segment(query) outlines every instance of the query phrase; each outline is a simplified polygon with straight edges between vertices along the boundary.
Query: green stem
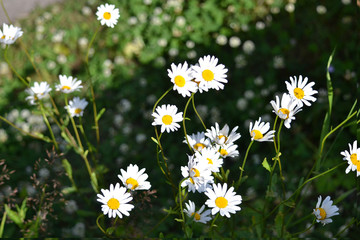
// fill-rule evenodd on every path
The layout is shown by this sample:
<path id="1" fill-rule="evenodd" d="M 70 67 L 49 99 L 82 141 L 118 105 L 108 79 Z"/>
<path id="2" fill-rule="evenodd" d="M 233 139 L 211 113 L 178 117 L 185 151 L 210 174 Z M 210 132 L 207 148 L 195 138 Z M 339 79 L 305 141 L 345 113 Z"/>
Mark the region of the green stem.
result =
<path id="1" fill-rule="evenodd" d="M 57 151 L 59 150 L 58 147 L 58 145 L 53 132 L 49 122 L 46 116 L 44 108 L 42 103 L 40 100 L 40 107 L 42 115 L 46 125 L 47 125 L 49 131 L 55 147 Z"/>
<path id="2" fill-rule="evenodd" d="M 106 237 L 113 238 L 111 236 L 106 233 L 106 232 L 101 226 L 99 222 L 99 219 L 102 217 L 104 217 L 104 214 L 102 214 L 98 216 L 96 220 L 96 223 L 98 227 L 103 233 L 104 235 L 105 233 Z"/>
<path id="3" fill-rule="evenodd" d="M 9 24 L 12 24 L 12 22 L 9 16 L 3 3 L 3 0 L 0 0 L 1 1 L 1 5 L 4 12 L 8 21 L 9 21 Z"/>
<path id="4" fill-rule="evenodd" d="M 310 226 L 304 230 L 290 235 L 292 236 L 290 237 L 293 237 L 297 235 L 301 234 L 310 230 L 315 224 L 315 218 L 314 220 Z"/>
<path id="5" fill-rule="evenodd" d="M 200 115 L 197 111 L 195 105 L 194 98 L 194 94 L 196 93 L 193 93 L 192 96 L 192 105 L 194 110 L 196 114 L 203 126 L 206 132 L 207 129 L 206 126 L 203 121 Z"/>
<path id="6" fill-rule="evenodd" d="M 19 74 L 14 68 L 10 62 L 7 56 L 8 46 L 9 45 L 6 45 L 4 53 L 4 58 L 7 63 L 8 64 L 10 68 L 21 81 L 28 87 L 29 87 L 29 85 L 28 81 L 26 81 L 23 77 L 22 78 Z"/>
<path id="7" fill-rule="evenodd" d="M 213 228 L 218 217 L 219 217 L 219 213 L 217 213 L 217 214 L 211 223 L 210 230 L 212 232 L 213 232 Z M 213 233 L 212 234 L 213 236 Z"/>
<path id="8" fill-rule="evenodd" d="M 251 147 L 254 142 L 255 141 L 251 141 L 251 142 L 248 147 L 246 151 L 246 152 L 243 162 L 240 175 L 238 180 L 235 186 L 237 187 L 235 189 L 237 190 L 241 183 L 242 177 L 244 171 L 245 165 L 248 155 L 249 151 Z"/>
<path id="9" fill-rule="evenodd" d="M 173 87 L 170 87 L 160 98 L 156 101 L 154 105 L 152 113 L 153 112 L 154 114 L 156 107 L 161 100 L 171 91 Z"/>
<path id="10" fill-rule="evenodd" d="M 274 122 L 273 128 L 274 132 L 276 130 L 276 126 L 278 118 L 278 116 L 277 114 Z M 275 136 L 274 134 L 273 140 L 275 151 L 276 152 L 277 152 L 277 148 Z"/>
<path id="11" fill-rule="evenodd" d="M 83 148 L 81 140 L 78 132 L 77 127 L 73 118 L 68 110 L 67 111 L 70 118 L 70 120 L 72 124 L 75 134 L 78 144 L 82 152 L 84 151 L 84 148 Z M 65 103 L 66 109 L 68 109 L 68 105 L 67 96 L 65 93 Z"/>
<path id="12" fill-rule="evenodd" d="M 186 112 L 189 104 L 194 95 L 194 93 L 192 93 L 191 97 L 189 99 L 186 104 L 183 114 L 183 121 L 182 121 L 184 132 L 185 138 L 188 146 L 191 152 L 193 153 L 193 150 L 188 140 L 188 139 L 185 123 Z"/>
<path id="13" fill-rule="evenodd" d="M 185 224 L 184 226 L 185 223 L 185 219 L 183 210 L 182 205 L 182 189 L 181 184 L 187 179 L 189 178 L 185 178 L 181 180 L 178 187 L 178 188 L 179 204 L 182 221 L 182 225 L 185 232 L 185 226 L 184 228 Z"/>

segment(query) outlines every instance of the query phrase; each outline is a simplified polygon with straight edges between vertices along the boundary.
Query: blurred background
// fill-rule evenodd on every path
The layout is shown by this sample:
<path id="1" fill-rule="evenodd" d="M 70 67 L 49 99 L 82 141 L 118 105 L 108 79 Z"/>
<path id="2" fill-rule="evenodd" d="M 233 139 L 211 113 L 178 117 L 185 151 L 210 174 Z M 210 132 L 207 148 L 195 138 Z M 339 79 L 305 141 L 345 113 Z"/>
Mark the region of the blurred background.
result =
<path id="1" fill-rule="evenodd" d="M 196 107 L 209 129 L 217 121 L 221 127 L 226 123 L 232 128 L 238 125 L 241 138 L 237 141 L 240 157 L 226 162 L 224 168 L 231 169 L 230 180 L 237 180 L 239 168 L 250 140 L 248 132 L 249 122 L 261 118 L 273 124 L 275 118 L 269 102 L 286 90 L 285 81 L 289 81 L 289 77 L 303 75 L 314 81 L 318 100 L 298 114 L 290 129 L 282 129 L 282 161 L 290 196 L 302 177 L 306 175 L 317 155 L 322 124 L 328 108 L 326 81 L 327 60 L 336 47 L 335 55 L 329 69 L 334 89 L 334 102 L 331 125 L 335 126 L 345 119 L 359 94 L 358 85 L 359 67 L 359 8 L 354 0 L 301 1 L 291 0 L 226 0 L 222 1 L 212 0 L 128 0 L 116 1 L 108 0 L 120 10 L 120 22 L 113 28 L 102 27 L 90 49 L 89 64 L 93 78 L 98 109 L 107 109 L 100 121 L 101 140 L 97 171 L 105 175 L 99 186 L 105 188 L 118 181 L 119 168 L 125 169 L 130 163 L 145 167 L 156 196 L 150 196 L 151 202 L 145 203 L 146 213 L 138 207 L 117 231 L 119 235 L 126 232 L 126 236 L 139 237 L 166 214 L 161 209 L 174 205 L 167 195 L 170 186 L 166 184 L 156 164 L 156 146 L 150 139 L 154 134 L 151 114 L 154 103 L 172 85 L 166 73 L 172 63 L 196 64 L 200 57 L 214 54 L 228 69 L 228 82 L 223 91 L 211 91 L 195 95 Z M 95 15 L 97 6 L 106 2 L 94 0 L 65 0 L 32 11 L 25 17 L 16 19 L 13 24 L 22 28 L 24 34 L 20 39 L 37 65 L 44 79 L 53 86 L 57 83 L 59 74 L 71 75 L 85 82 L 83 90 L 75 95 L 91 99 L 84 59 L 90 39 L 100 24 Z M 61 161 L 36 165 L 38 159 L 49 158 L 45 150 L 51 150 L 51 145 L 23 136 L 15 129 L 0 121 L 0 159 L 4 159 L 9 169 L 15 170 L 10 179 L 0 186 L 0 213 L 3 203 L 19 204 L 27 196 L 36 198 L 39 193 L 30 178 L 34 174 L 42 181 L 48 181 L 62 171 Z M 86 237 L 102 236 L 94 222 L 101 210 L 92 191 L 81 158 L 62 141 L 60 148 L 73 167 L 74 178 L 82 192 L 59 195 L 52 211 L 45 217 L 41 236 Z M 30 132 L 48 133 L 39 110 L 25 101 L 25 86 L 17 79 L 4 59 L 2 47 L 0 51 L 0 114 L 20 128 Z M 261 204 L 269 174 L 260 164 L 264 158 L 271 159 L 274 155 L 273 145 L 257 143 L 251 149 L 245 172 L 249 177 L 238 191 L 248 203 Z M 345 165 L 334 173 L 314 181 L 305 193 L 306 197 L 296 215 L 299 219 L 313 210 L 319 194 L 335 198 L 359 185 L 354 172 L 345 175 Z M 353 218 L 360 219 L 359 194 L 356 190 L 339 203 L 340 215 L 333 218 L 333 223 L 324 227 L 317 225 L 316 230 L 303 236 L 320 237 L 332 237 L 347 226 Z M 183 143 L 183 129 L 177 132 L 163 135 L 162 141 L 176 182 L 181 180 L 180 166 L 187 165 L 188 146 Z M 343 129 L 338 137 L 329 139 L 327 159 L 322 164 L 321 172 L 342 162 L 341 151 L 348 150 L 347 144 L 354 141 L 359 130 L 354 126 Z M 21 43 L 9 47 L 9 59 L 20 75 L 35 81 L 41 81 L 21 48 Z M 173 219 L 169 219 L 154 232 L 154 237 L 163 232 L 175 237 L 182 231 Z M 160 104 L 175 104 L 182 112 L 187 100 L 172 90 Z M 96 141 L 92 126 L 92 110 L 89 106 L 82 121 L 94 145 Z M 204 129 L 190 108 L 187 133 L 195 133 Z M 243 226 L 251 226 L 251 212 L 247 212 L 245 205 L 237 218 Z M 21 237 L 15 224 L 9 223 L 6 227 L 5 236 Z M 342 233 L 342 237 L 353 237 L 360 232 L 355 224 Z M 70 186 L 70 181 L 64 175 L 58 178 L 60 190 Z M 51 92 L 59 106 L 63 106 L 63 98 L 59 92 Z M 297 232 L 305 229 L 306 221 L 290 230 Z M 196 231 L 201 232 L 201 226 L 196 226 Z M 1 11 L 1 20 L 6 21 Z M 156 217 L 148 219 L 154 213 Z"/>

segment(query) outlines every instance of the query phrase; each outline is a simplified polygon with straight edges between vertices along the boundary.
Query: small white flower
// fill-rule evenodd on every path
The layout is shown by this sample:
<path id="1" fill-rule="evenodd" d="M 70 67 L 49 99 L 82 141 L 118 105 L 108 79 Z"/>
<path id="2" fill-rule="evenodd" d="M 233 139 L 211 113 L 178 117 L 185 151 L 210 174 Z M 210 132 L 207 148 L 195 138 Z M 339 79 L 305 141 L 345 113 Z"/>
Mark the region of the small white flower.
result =
<path id="1" fill-rule="evenodd" d="M 316 209 L 313 209 L 313 213 L 316 217 L 317 218 L 316 220 L 317 222 L 321 222 L 324 225 L 332 222 L 331 216 L 339 215 L 339 211 L 338 213 L 339 208 L 335 205 L 333 205 L 333 201 L 331 199 L 330 201 L 330 196 L 327 196 L 323 202 L 322 203 L 322 196 L 318 196 L 318 201 L 316 205 Z"/>
<path id="2" fill-rule="evenodd" d="M 203 149 L 210 146 L 210 141 L 209 139 L 205 137 L 205 133 L 203 132 L 198 132 L 195 134 L 187 135 L 187 139 L 188 139 L 190 145 L 194 151 L 202 151 L 202 149 Z M 183 142 L 187 144 L 186 138 Z"/>
<path id="3" fill-rule="evenodd" d="M 56 91 L 60 91 L 67 94 L 75 91 L 79 91 L 82 87 L 81 85 L 82 81 L 81 80 L 77 80 L 77 78 L 74 78 L 71 76 L 68 77 L 64 75 L 59 75 L 60 84 L 57 84 L 56 87 Z"/>
<path id="4" fill-rule="evenodd" d="M 195 222 L 200 222 L 206 224 L 211 218 L 210 216 L 211 210 L 208 210 L 204 211 L 205 207 L 205 205 L 204 205 L 197 211 L 195 211 L 195 204 L 190 199 L 188 203 L 185 203 L 186 209 L 184 209 L 184 211 L 189 217 L 193 218 Z"/>
<path id="5" fill-rule="evenodd" d="M 178 64 L 178 66 L 176 66 L 173 62 L 171 65 L 171 71 L 169 68 L 167 71 L 172 83 L 174 83 L 174 85 L 173 90 L 177 90 L 179 94 L 180 94 L 184 97 L 187 97 L 186 96 L 190 97 L 192 93 L 196 92 L 198 88 L 196 82 L 192 81 L 192 77 L 190 76 L 191 72 L 191 70 L 188 66 L 187 62 L 184 62 L 184 64 Z"/>
<path id="6" fill-rule="evenodd" d="M 35 105 L 37 101 L 44 98 L 48 96 L 48 93 L 52 90 L 47 82 L 40 82 L 40 84 L 37 82 L 35 82 L 33 87 L 30 88 L 25 90 L 25 91 L 30 95 L 26 97 L 26 101 L 27 99 L 29 101 L 31 105 Z"/>
<path id="7" fill-rule="evenodd" d="M 230 213 L 235 214 L 236 212 L 241 210 L 241 208 L 237 205 L 241 204 L 242 200 L 241 196 L 235 194 L 233 186 L 228 189 L 227 188 L 227 183 L 224 183 L 222 187 L 220 183 L 216 184 L 218 185 L 213 184 L 213 189 L 209 188 L 207 188 L 205 193 L 208 197 L 209 199 L 204 203 L 210 208 L 212 208 L 212 215 L 214 215 L 219 212 L 221 216 L 225 216 L 229 218 L 230 218 Z"/>
<path id="8" fill-rule="evenodd" d="M 153 124 L 152 122 L 152 126 L 161 125 L 161 130 L 162 134 L 165 130 L 169 133 L 171 131 L 176 131 L 181 126 L 176 122 L 181 122 L 183 119 L 182 115 L 183 113 L 181 112 L 177 113 L 178 108 L 174 105 L 165 105 L 165 104 L 161 106 L 157 106 L 156 110 L 151 115 L 155 118 Z"/>
<path id="9" fill-rule="evenodd" d="M 316 98 L 311 95 L 313 95 L 319 92 L 317 91 L 312 89 L 312 86 L 316 83 L 312 82 L 308 83 L 308 79 L 306 76 L 303 81 L 303 79 L 302 75 L 300 75 L 298 81 L 297 80 L 296 76 L 290 78 L 291 83 L 287 82 L 288 81 L 285 82 L 290 95 L 300 107 L 302 107 L 304 103 L 305 105 L 309 106 L 312 104 L 308 101 L 316 102 Z"/>
<path id="10" fill-rule="evenodd" d="M 222 146 L 224 145 L 228 145 L 233 143 L 241 137 L 242 136 L 238 133 L 235 132 L 238 128 L 238 126 L 234 127 L 230 133 L 229 131 L 229 127 L 226 123 L 222 129 L 219 128 L 219 125 L 216 121 L 215 126 L 214 128 L 212 125 L 211 129 L 207 129 L 205 135 L 206 136 L 213 142 Z"/>
<path id="11" fill-rule="evenodd" d="M 114 25 L 116 25 L 120 16 L 119 11 L 119 9 L 115 8 L 115 5 L 105 3 L 105 5 L 100 5 L 97 9 L 96 16 L 97 14 L 97 19 L 100 20 L 101 25 L 105 25 L 105 24 L 109 27 L 114 28 Z"/>
<path id="12" fill-rule="evenodd" d="M 135 165 L 130 164 L 125 172 L 123 169 L 120 169 L 122 175 L 118 175 L 119 178 L 125 186 L 133 191 L 136 190 L 147 190 L 151 188 L 151 183 L 145 180 L 149 177 L 146 173 L 144 173 L 146 169 L 144 168 L 140 170 L 139 171 L 139 167 L 135 164 Z"/>
<path id="13" fill-rule="evenodd" d="M 268 122 L 261 122 L 261 117 L 259 117 L 259 118 L 256 122 L 255 120 L 254 127 L 252 122 L 250 122 L 249 129 L 250 134 L 252 142 L 253 140 L 261 142 L 266 141 L 273 141 L 275 130 L 273 130 L 269 131 L 270 127 L 270 123 Z"/>
<path id="14" fill-rule="evenodd" d="M 219 172 L 221 167 L 222 167 L 223 161 L 223 160 L 220 155 L 219 151 L 217 151 L 217 149 L 210 147 L 209 148 L 205 148 L 200 152 L 195 152 L 195 157 L 197 161 L 201 164 L 205 164 L 206 167 L 212 172 Z"/>
<path id="15" fill-rule="evenodd" d="M 3 23 L 3 27 L 2 31 L 0 28 L 0 43 L 3 43 L 9 45 L 14 43 L 17 39 L 23 35 L 23 31 L 21 31 L 21 28 L 13 26 L 14 25 L 8 25 L 5 23 Z"/>
<path id="16" fill-rule="evenodd" d="M 225 158 L 229 157 L 234 158 L 238 156 L 239 156 L 239 151 L 237 149 L 238 146 L 235 144 L 228 144 L 224 145 L 219 146 L 219 147 L 218 151 L 223 158 Z"/>
<path id="17" fill-rule="evenodd" d="M 72 117 L 76 116 L 77 117 L 83 116 L 83 112 L 86 107 L 88 104 L 88 103 L 85 99 L 81 99 L 78 97 L 76 97 L 72 99 L 74 100 L 70 100 L 68 106 L 65 106 L 65 110 L 66 108 L 71 116 Z"/>
<path id="18" fill-rule="evenodd" d="M 286 128 L 290 128 L 290 124 L 292 120 L 295 120 L 295 114 L 302 110 L 300 106 L 297 105 L 296 101 L 295 101 L 291 98 L 289 94 L 285 93 L 284 93 L 281 100 L 281 104 L 278 96 L 276 96 L 276 103 L 273 99 L 270 103 L 274 110 L 272 111 L 280 117 L 280 118 L 285 120 L 284 124 Z"/>
<path id="19" fill-rule="evenodd" d="M 244 53 L 249 55 L 252 54 L 255 49 L 255 45 L 253 41 L 249 40 L 246 40 L 243 44 L 243 49 Z"/>
<path id="20" fill-rule="evenodd" d="M 120 183 L 117 183 L 114 188 L 113 184 L 110 184 L 110 189 L 101 189 L 102 194 L 97 194 L 98 199 L 96 200 L 104 205 L 101 206 L 104 215 L 108 215 L 109 218 L 115 218 L 117 215 L 120 218 L 124 217 L 122 215 L 123 213 L 126 217 L 127 216 L 131 215 L 128 213 L 135 207 L 131 204 L 127 204 L 132 200 L 131 194 L 126 192 L 128 190 L 124 187 L 120 187 Z"/>
<path id="21" fill-rule="evenodd" d="M 350 152 L 346 150 L 340 153 L 344 156 L 343 160 L 347 161 L 349 165 L 346 170 L 346 174 L 347 174 L 351 171 L 356 171 L 357 175 L 357 177 L 360 176 L 360 148 L 357 147 L 357 141 L 356 139 L 353 143 L 353 147 L 349 142 L 349 146 Z"/>

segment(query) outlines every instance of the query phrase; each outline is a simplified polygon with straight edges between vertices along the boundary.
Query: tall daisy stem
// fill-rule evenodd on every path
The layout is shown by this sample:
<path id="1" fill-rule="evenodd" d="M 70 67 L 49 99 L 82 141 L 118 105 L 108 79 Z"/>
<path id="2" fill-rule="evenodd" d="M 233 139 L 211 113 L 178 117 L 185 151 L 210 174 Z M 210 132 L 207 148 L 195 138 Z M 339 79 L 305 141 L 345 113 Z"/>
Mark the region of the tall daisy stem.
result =
<path id="1" fill-rule="evenodd" d="M 237 190 L 241 183 L 243 173 L 245 169 L 243 168 L 245 168 L 245 164 L 248 156 L 249 151 L 254 141 L 251 141 L 246 151 L 246 152 L 243 162 L 241 169 L 241 171 L 238 181 L 237 180 L 235 187 L 236 185 L 235 189 Z"/>
<path id="2" fill-rule="evenodd" d="M 58 145 L 53 132 L 49 122 L 46 116 L 44 108 L 42 102 L 40 102 L 40 107 L 42 115 L 46 125 L 47 125 L 49 131 L 54 144 L 55 148 L 57 151 L 59 150 Z"/>
<path id="3" fill-rule="evenodd" d="M 196 114 L 203 126 L 206 132 L 207 127 L 206 129 L 206 126 L 203 121 L 195 106 L 194 98 L 194 94 L 193 92 L 192 99 L 192 105 L 194 110 Z"/>
<path id="4" fill-rule="evenodd" d="M 27 81 L 22 77 L 21 76 L 14 68 L 10 62 L 7 56 L 8 46 L 9 45 L 6 45 L 4 53 L 4 58 L 10 68 L 21 81 L 28 87 L 29 87 L 29 85 L 28 81 Z"/>
<path id="5" fill-rule="evenodd" d="M 183 125 L 184 133 L 187 144 L 191 152 L 193 152 L 193 150 L 188 140 L 186 128 L 185 124 L 186 112 L 189 104 L 191 100 L 192 98 L 193 100 L 194 93 L 192 93 L 191 97 L 189 99 L 186 104 L 185 109 L 184 107 L 183 118 L 183 122 L 182 120 Z"/>

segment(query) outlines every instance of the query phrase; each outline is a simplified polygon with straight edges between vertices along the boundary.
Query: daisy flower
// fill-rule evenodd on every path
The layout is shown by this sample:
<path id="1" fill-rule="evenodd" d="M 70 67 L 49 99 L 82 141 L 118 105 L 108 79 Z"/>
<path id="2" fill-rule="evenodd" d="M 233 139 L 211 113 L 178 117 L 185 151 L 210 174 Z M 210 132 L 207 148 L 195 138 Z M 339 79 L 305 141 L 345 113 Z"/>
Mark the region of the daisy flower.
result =
<path id="1" fill-rule="evenodd" d="M 122 182 L 128 189 L 135 190 L 147 190 L 151 188 L 151 183 L 145 180 L 149 177 L 146 173 L 144 173 L 146 169 L 144 168 L 140 170 L 139 171 L 139 167 L 135 164 L 135 165 L 130 164 L 127 168 L 127 170 L 120 169 L 122 175 L 118 175 L 119 178 Z"/>
<path id="2" fill-rule="evenodd" d="M 317 91 L 312 89 L 312 86 L 316 83 L 312 82 L 308 83 L 308 78 L 306 77 L 303 79 L 302 75 L 300 75 L 298 81 L 296 77 L 297 76 L 291 77 L 290 78 L 290 83 L 286 81 L 286 85 L 290 95 L 300 107 L 302 107 L 304 103 L 305 105 L 309 106 L 312 104 L 308 101 L 316 102 L 316 98 L 311 95 L 313 95 L 319 92 Z"/>
<path id="3" fill-rule="evenodd" d="M 187 139 L 188 139 L 190 145 L 194 151 L 200 151 L 205 148 L 210 146 L 210 141 L 209 139 L 205 137 L 205 133 L 203 132 L 198 132 L 195 134 L 187 135 Z M 187 144 L 186 138 L 183 142 Z"/>
<path id="4" fill-rule="evenodd" d="M 360 176 L 360 148 L 357 148 L 357 140 L 355 140 L 353 144 L 353 148 L 349 142 L 349 146 L 350 152 L 349 152 L 346 150 L 340 153 L 345 157 L 342 159 L 347 161 L 349 165 L 345 171 L 347 175 L 351 169 L 351 171 L 356 171 L 357 173 L 357 177 Z"/>
<path id="5" fill-rule="evenodd" d="M 339 215 L 339 211 L 338 213 L 339 208 L 335 205 L 333 205 L 333 201 L 331 199 L 330 201 L 330 196 L 327 196 L 323 202 L 322 202 L 322 198 L 320 195 L 318 198 L 318 201 L 316 205 L 316 209 L 313 209 L 313 213 L 316 217 L 317 218 L 316 220 L 317 222 L 321 222 L 324 225 L 332 222 L 332 219 L 330 219 L 332 216 Z"/>
<path id="6" fill-rule="evenodd" d="M 176 122 L 181 122 L 183 119 L 182 115 L 184 114 L 181 112 L 177 113 L 178 108 L 174 105 L 167 105 L 163 104 L 165 105 L 159 106 L 156 108 L 156 112 L 153 112 L 152 115 L 155 118 L 153 124 L 152 122 L 152 126 L 161 125 L 161 132 L 162 134 L 165 130 L 169 133 L 171 131 L 175 131 L 181 126 Z"/>
<path id="7" fill-rule="evenodd" d="M 228 82 L 226 73 L 228 71 L 223 64 L 218 64 L 218 58 L 209 55 L 199 59 L 199 64 L 192 67 L 192 76 L 199 85 L 200 92 L 204 91 L 208 91 L 208 89 L 214 89 L 218 90 L 224 88 L 224 83 Z"/>
<path id="8" fill-rule="evenodd" d="M 272 111 L 280 117 L 280 118 L 285 120 L 284 124 L 286 128 L 290 128 L 290 124 L 292 120 L 296 120 L 295 119 L 294 115 L 300 111 L 302 110 L 300 106 L 297 105 L 296 101 L 295 101 L 291 98 L 289 94 L 285 93 L 282 95 L 281 104 L 278 96 L 276 96 L 276 103 L 273 99 L 270 103 L 274 110 Z"/>
<path id="9" fill-rule="evenodd" d="M 31 105 L 35 105 L 37 101 L 48 96 L 48 93 L 52 90 L 47 82 L 40 82 L 40 84 L 37 82 L 35 82 L 33 87 L 30 88 L 25 90 L 25 91 L 30 95 L 26 97 L 26 101 L 27 99 L 29 101 Z"/>
<path id="10" fill-rule="evenodd" d="M 231 188 L 227 189 L 227 183 L 224 183 L 222 187 L 220 183 L 216 184 L 218 185 L 213 184 L 213 189 L 209 188 L 207 188 L 205 193 L 208 197 L 209 199 L 204 203 L 210 208 L 212 208 L 212 215 L 214 215 L 219 212 L 221 216 L 225 216 L 229 218 L 230 218 L 230 213 L 234 214 L 236 211 L 240 211 L 241 209 L 238 205 L 242 203 L 242 198 L 240 195 L 236 195 L 236 192 L 233 191 L 235 187 L 229 187 Z"/>
<path id="11" fill-rule="evenodd" d="M 242 136 L 238 133 L 236 133 L 236 131 L 238 128 L 238 126 L 234 127 L 230 133 L 229 131 L 229 127 L 226 123 L 222 129 L 219 128 L 219 125 L 216 121 L 215 126 L 214 128 L 212 125 L 211 129 L 207 129 L 207 131 L 205 134 L 211 141 L 216 143 L 217 144 L 222 146 L 224 145 L 228 145 L 233 143 L 241 137 Z"/>
<path id="12" fill-rule="evenodd" d="M 120 183 L 117 183 L 114 188 L 113 184 L 110 184 L 110 189 L 101 189 L 102 194 L 97 194 L 98 199 L 96 200 L 104 205 L 101 206 L 104 215 L 108 215 L 109 218 L 114 218 L 119 215 L 119 218 L 122 218 L 122 214 L 126 215 L 124 216 L 129 216 L 129 211 L 130 211 L 135 207 L 131 204 L 127 204 L 132 200 L 131 194 L 126 192 L 128 190 L 124 187 L 120 187 Z"/>
<path id="13" fill-rule="evenodd" d="M 275 130 L 273 130 L 269 131 L 270 127 L 270 123 L 268 122 L 261 122 L 261 117 L 259 117 L 259 118 L 254 124 L 254 126 L 252 122 L 250 122 L 249 130 L 252 142 L 253 140 L 261 142 L 266 141 L 273 141 Z"/>
<path id="14" fill-rule="evenodd" d="M 70 100 L 68 105 L 64 107 L 66 108 L 71 116 L 72 117 L 77 116 L 75 117 L 83 116 L 83 112 L 86 107 L 88 104 L 88 103 L 85 99 L 81 99 L 78 97 L 73 98 L 73 100 Z"/>
<path id="15" fill-rule="evenodd" d="M 201 164 L 205 164 L 208 169 L 212 172 L 219 172 L 219 170 L 222 166 L 223 162 L 223 160 L 221 157 L 219 152 L 215 149 L 211 147 L 207 148 L 205 148 L 200 152 L 195 152 L 195 157 L 197 161 Z"/>
<path id="16" fill-rule="evenodd" d="M 71 76 L 68 77 L 64 75 L 59 75 L 60 84 L 56 85 L 56 91 L 61 91 L 64 93 L 70 93 L 75 91 L 79 91 L 82 86 L 80 85 L 82 82 L 81 80 L 77 80 L 77 78 L 74 78 Z"/>
<path id="17" fill-rule="evenodd" d="M 211 210 L 208 210 L 204 211 L 205 207 L 205 205 L 204 205 L 197 211 L 195 211 L 195 204 L 190 199 L 188 203 L 185 203 L 186 209 L 184 209 L 184 211 L 189 217 L 193 218 L 195 222 L 200 222 L 206 224 L 211 218 L 210 216 Z"/>
<path id="18" fill-rule="evenodd" d="M 100 20 L 101 25 L 107 24 L 106 25 L 109 27 L 114 28 L 114 25 L 116 25 L 120 16 L 119 11 L 119 9 L 115 8 L 115 5 L 105 3 L 105 5 L 100 5 L 97 9 L 96 16 L 97 14 L 97 20 Z"/>
<path id="19" fill-rule="evenodd" d="M 232 158 L 239 156 L 239 151 L 237 149 L 238 146 L 235 144 L 227 144 L 229 145 L 224 145 L 219 147 L 218 151 L 223 158 L 231 157 Z"/>
<path id="20" fill-rule="evenodd" d="M 171 65 L 171 71 L 169 68 L 167 71 L 172 83 L 174 83 L 174 85 L 173 90 L 177 90 L 179 94 L 180 94 L 184 97 L 188 96 L 189 98 L 191 95 L 191 93 L 193 93 L 197 91 L 197 85 L 196 83 L 192 81 L 192 77 L 190 76 L 191 72 L 191 70 L 188 66 L 187 62 L 183 63 L 185 64 L 179 64 L 177 67 L 173 62 Z"/>
<path id="21" fill-rule="evenodd" d="M 2 31 L 0 28 L 0 43 L 3 43 L 9 45 L 14 43 L 17 39 L 23 35 L 23 31 L 21 31 L 21 28 L 13 26 L 14 25 L 8 25 L 5 23 L 3 23 L 3 27 Z"/>

